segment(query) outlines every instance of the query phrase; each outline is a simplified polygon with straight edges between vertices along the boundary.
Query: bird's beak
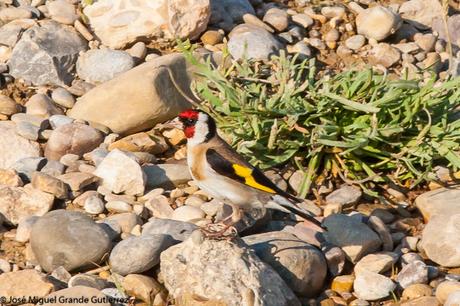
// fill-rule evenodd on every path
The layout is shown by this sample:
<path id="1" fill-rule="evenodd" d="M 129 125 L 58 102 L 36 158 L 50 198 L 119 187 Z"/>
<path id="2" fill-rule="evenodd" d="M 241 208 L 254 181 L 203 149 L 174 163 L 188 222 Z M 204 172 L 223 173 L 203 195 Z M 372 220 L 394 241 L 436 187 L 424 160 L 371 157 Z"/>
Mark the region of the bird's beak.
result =
<path id="1" fill-rule="evenodd" d="M 180 120 L 179 117 L 177 117 L 172 120 L 164 124 L 164 127 L 168 128 L 172 128 L 183 129 L 183 124 Z"/>

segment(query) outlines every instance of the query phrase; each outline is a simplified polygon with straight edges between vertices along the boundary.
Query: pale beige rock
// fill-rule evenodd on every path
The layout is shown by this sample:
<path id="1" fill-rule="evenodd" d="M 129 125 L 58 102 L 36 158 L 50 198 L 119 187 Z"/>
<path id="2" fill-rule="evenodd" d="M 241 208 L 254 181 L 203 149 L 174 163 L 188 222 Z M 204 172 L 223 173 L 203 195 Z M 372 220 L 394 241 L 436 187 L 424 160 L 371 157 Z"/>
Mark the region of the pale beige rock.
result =
<path id="1" fill-rule="evenodd" d="M 167 67 L 170 69 L 177 85 L 190 97 L 190 81 L 187 71 L 185 59 L 177 53 L 156 58 L 150 62 L 145 63 L 117 76 L 113 79 L 102 84 L 89 91 L 79 99 L 68 115 L 73 118 L 86 120 L 98 123 L 108 127 L 115 133 L 124 134 L 130 134 L 151 128 L 156 124 L 175 117 L 180 111 L 191 107 L 172 82 Z"/>
<path id="2" fill-rule="evenodd" d="M 165 140 L 161 136 L 157 136 L 152 133 L 142 132 L 127 136 L 110 144 L 108 148 L 110 151 L 116 149 L 133 152 L 147 152 L 153 154 L 159 154 L 165 152 L 169 148 Z"/>
<path id="3" fill-rule="evenodd" d="M 23 158 L 30 157 L 41 157 L 41 150 L 39 144 L 33 141 L 28 140 L 16 134 L 15 129 L 15 123 L 8 121 L 0 121 L 0 169 L 7 169 L 11 167 L 17 161 Z"/>
<path id="4" fill-rule="evenodd" d="M 51 209 L 54 201 L 54 196 L 28 186 L 25 187 L 6 187 L 0 189 L 0 212 L 11 224 L 17 225 L 21 219 L 31 216 L 42 216 Z"/>
<path id="5" fill-rule="evenodd" d="M 382 273 L 387 271 L 396 263 L 398 259 L 398 255 L 396 253 L 388 252 L 383 252 L 381 253 L 371 254 L 367 255 L 357 262 L 354 268 L 355 274 L 358 274 L 364 270 L 373 272 L 378 273 Z"/>
<path id="6" fill-rule="evenodd" d="M 93 183 L 98 181 L 98 178 L 92 174 L 80 172 L 69 172 L 71 173 L 66 173 L 59 176 L 58 179 L 59 179 L 68 185 L 72 191 L 76 191 L 81 190 L 87 186 Z"/>
<path id="7" fill-rule="evenodd" d="M 453 214 L 460 213 L 460 188 L 459 187 L 455 188 L 442 188 L 426 192 L 416 198 L 415 203 L 417 207 L 420 211 L 424 217 L 425 221 L 429 221 L 431 217 L 438 215 L 445 214 Z"/>
<path id="8" fill-rule="evenodd" d="M 194 1 L 188 0 L 184 1 L 148 0 L 139 1 L 117 0 L 101 0 L 87 6 L 83 10 L 96 34 L 101 40 L 103 44 L 113 49 L 119 49 L 124 47 L 128 44 L 134 42 L 140 38 L 147 38 L 163 36 L 169 38 L 189 38 L 194 39 L 205 30 L 210 16 L 210 7 L 209 0 L 202 0 Z"/>
<path id="9" fill-rule="evenodd" d="M 45 275 L 33 269 L 28 269 L 0 274 L 0 296 L 8 299 L 12 297 L 21 298 L 26 297 L 27 300 L 29 296 L 34 297 L 43 297 L 50 293 L 54 288 L 53 284 L 47 280 Z"/>
<path id="10" fill-rule="evenodd" d="M 137 162 L 133 157 L 117 149 L 115 149 L 109 153 L 99 165 L 94 173 L 94 174 L 102 179 L 102 185 L 115 193 L 121 193 L 123 192 L 129 195 L 141 195 L 144 193 L 146 181 L 146 176 Z"/>
<path id="11" fill-rule="evenodd" d="M 402 299 L 405 300 L 412 300 L 420 297 L 427 296 L 431 296 L 433 293 L 433 288 L 428 285 L 424 284 L 413 284 L 404 289 L 404 290 L 402 294 Z"/>
<path id="12" fill-rule="evenodd" d="M 7 96 L 3 95 L 0 94 L 0 114 L 8 115 L 9 116 L 14 114 L 20 112 L 21 108 L 19 104 L 18 104 L 12 99 Z"/>
<path id="13" fill-rule="evenodd" d="M 187 301 L 186 296 L 192 295 L 201 297 L 207 301 L 208 305 L 225 305 L 229 306 L 250 305 L 281 306 L 297 306 L 301 304 L 291 290 L 276 272 L 257 257 L 241 240 L 225 241 L 203 239 L 200 232 L 196 231 L 189 239 L 162 252 L 160 264 L 165 286 L 171 295 L 179 301 L 178 306 L 192 305 L 193 299 Z"/>
<path id="14" fill-rule="evenodd" d="M 457 291 L 460 291 L 460 282 L 456 281 L 445 281 L 443 282 L 437 286 L 435 294 L 439 302 L 443 304 L 445 303 L 450 293 Z"/>
<path id="15" fill-rule="evenodd" d="M 31 182 L 33 187 L 39 190 L 52 194 L 57 198 L 61 199 L 65 199 L 67 197 L 68 191 L 67 185 L 62 181 L 50 175 L 43 173 L 35 171 L 32 175 L 32 180 Z"/>
<path id="16" fill-rule="evenodd" d="M 127 294 L 135 297 L 142 300 L 148 304 L 152 303 L 155 296 L 158 293 L 162 290 L 162 287 L 154 278 L 143 275 L 137 274 L 129 274 L 123 278 L 122 285 Z"/>
<path id="17" fill-rule="evenodd" d="M 376 39 L 377 41 L 381 41 L 397 31 L 401 25 L 402 21 L 399 15 L 395 14 L 391 9 L 378 5 L 370 8 L 366 9 L 359 13 L 356 19 L 356 22 L 358 34 L 362 34 L 368 38 Z"/>
<path id="18" fill-rule="evenodd" d="M 23 184 L 22 180 L 18 174 L 15 170 L 12 170 L 0 169 L 0 188 L 7 186 L 12 187 L 19 187 L 23 186 Z"/>

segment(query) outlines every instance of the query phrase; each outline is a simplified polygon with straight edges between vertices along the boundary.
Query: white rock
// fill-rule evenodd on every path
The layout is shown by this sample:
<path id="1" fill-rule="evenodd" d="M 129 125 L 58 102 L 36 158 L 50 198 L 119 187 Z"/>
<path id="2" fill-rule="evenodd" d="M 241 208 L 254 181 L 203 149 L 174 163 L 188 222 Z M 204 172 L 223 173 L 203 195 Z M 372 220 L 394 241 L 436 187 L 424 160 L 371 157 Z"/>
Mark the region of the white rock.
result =
<path id="1" fill-rule="evenodd" d="M 189 222 L 193 221 L 197 219 L 201 219 L 205 217 L 205 215 L 204 211 L 197 207 L 185 205 L 180 207 L 175 210 L 174 211 L 171 216 L 171 219 L 179 221 Z"/>
<path id="2" fill-rule="evenodd" d="M 396 284 L 389 278 L 374 272 L 364 271 L 357 275 L 353 285 L 356 296 L 360 299 L 371 301 L 378 300 L 389 296 L 392 291 L 396 288 Z"/>
<path id="3" fill-rule="evenodd" d="M 98 177 L 102 178 L 102 185 L 115 193 L 121 193 L 123 192 L 129 195 L 142 195 L 145 189 L 146 177 L 140 166 L 132 156 L 117 149 L 115 149 L 109 153 L 99 165 L 94 173 Z"/>
<path id="4" fill-rule="evenodd" d="M 122 48 L 140 38 L 145 38 L 164 36 L 168 38 L 187 38 L 194 39 L 205 30 L 210 16 L 210 7 L 209 0 L 185 1 L 148 0 L 142 1 L 114 0 L 101 0 L 87 6 L 83 10 L 96 34 L 101 40 L 103 44 L 111 48 L 116 49 Z"/>
<path id="5" fill-rule="evenodd" d="M 132 206 L 125 202 L 121 201 L 108 201 L 105 206 L 108 211 L 113 212 L 119 213 L 130 212 L 132 211 Z"/>
<path id="6" fill-rule="evenodd" d="M 403 18 L 408 20 L 413 21 L 415 26 L 423 29 L 430 28 L 433 24 L 434 19 L 437 17 L 442 16 L 443 12 L 442 6 L 440 2 L 436 0 L 410 0 L 402 3 L 399 12 Z"/>
<path id="7" fill-rule="evenodd" d="M 416 206 L 420 211 L 426 221 L 428 221 L 433 217 L 439 215 L 451 215 L 460 213 L 460 201 L 458 200 L 460 197 L 460 188 L 440 188 L 422 194 L 416 198 L 415 202 Z"/>
<path id="8" fill-rule="evenodd" d="M 84 208 L 86 212 L 90 214 L 97 215 L 103 212 L 105 207 L 104 204 L 103 200 L 99 197 L 95 195 L 94 195 L 87 197 L 84 203 Z"/>
<path id="9" fill-rule="evenodd" d="M 82 79 L 90 83 L 102 83 L 107 81 L 122 73 L 131 69 L 134 67 L 134 59 L 128 53 L 124 51 L 105 49 L 93 49 L 95 50 L 90 50 L 80 55 L 77 61 L 77 73 Z"/>
<path id="10" fill-rule="evenodd" d="M 15 124 L 11 122 L 5 121 L 7 122 L 0 122 L 0 169 L 7 169 L 13 166 L 15 162 L 21 159 L 29 157 L 37 157 L 41 156 L 41 150 L 39 145 L 35 142 L 26 139 L 16 134 L 15 129 Z"/>
<path id="11" fill-rule="evenodd" d="M 362 259 L 358 261 L 354 268 L 355 274 L 359 274 L 363 271 L 368 271 L 378 273 L 382 273 L 387 271 L 396 263 L 398 259 L 398 255 L 396 253 L 388 252 L 381 252 L 383 253 L 378 253 L 366 255 Z"/>
<path id="12" fill-rule="evenodd" d="M 7 220 L 9 222 L 16 225 L 25 218 L 33 216 L 42 216 L 50 210 L 54 201 L 53 195 L 41 191 L 30 187 L 29 185 L 25 187 L 6 187 L 0 189 L 0 212 Z"/>
<path id="13" fill-rule="evenodd" d="M 46 7 L 52 19 L 60 23 L 72 25 L 78 18 L 75 7 L 67 1 L 63 0 L 58 0 L 54 1 L 46 1 Z"/>
<path id="14" fill-rule="evenodd" d="M 25 243 L 25 242 L 29 241 L 30 235 L 30 234 L 32 227 L 38 219 L 38 217 L 36 216 L 32 216 L 23 219 L 19 222 L 16 233 L 15 240 L 19 242 Z"/>
<path id="15" fill-rule="evenodd" d="M 367 9 L 359 13 L 356 19 L 356 24 L 358 33 L 370 38 L 376 39 L 377 41 L 381 41 L 398 30 L 402 23 L 400 16 L 396 14 L 391 10 L 382 6 L 378 5 Z"/>

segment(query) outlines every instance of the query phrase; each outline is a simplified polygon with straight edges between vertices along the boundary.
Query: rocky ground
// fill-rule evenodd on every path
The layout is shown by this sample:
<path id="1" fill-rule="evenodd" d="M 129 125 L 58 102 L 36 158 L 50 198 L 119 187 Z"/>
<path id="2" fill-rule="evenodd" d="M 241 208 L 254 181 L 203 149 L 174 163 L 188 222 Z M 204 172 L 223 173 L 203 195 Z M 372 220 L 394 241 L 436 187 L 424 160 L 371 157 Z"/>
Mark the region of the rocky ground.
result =
<path id="1" fill-rule="evenodd" d="M 459 72 L 460 16 L 452 5 L 444 24 L 445 8 L 436 0 L 333 2 L 238 0 L 163 1 L 157 0 L 102 0 L 98 1 L 58 0 L 1 0 L 0 8 L 0 304 L 73 304 L 224 305 L 460 305 L 460 189 L 432 184 L 423 192 L 406 194 L 390 187 L 387 191 L 398 205 L 389 206 L 365 197 L 359 187 L 347 185 L 326 192 L 320 201 L 304 201 L 303 206 L 322 219 L 328 232 L 318 232 L 294 216 L 270 212 L 264 216 L 253 210 L 238 226 L 242 236 L 231 242 L 205 239 L 197 227 L 222 219 L 230 213 L 229 207 L 210 198 L 194 185 L 185 163 L 184 137 L 182 132 L 163 124 L 189 105 L 173 83 L 189 95 L 192 75 L 185 59 L 175 51 L 174 36 L 199 43 L 197 53 L 219 63 L 227 49 L 233 59 L 244 57 L 265 61 L 282 50 L 302 58 L 316 58 L 323 70 L 333 72 L 369 65 L 395 76 L 419 74 L 428 77 L 434 72 L 442 80 Z M 298 172 L 280 174 L 268 170 L 268 174 L 281 188 L 296 192 L 301 178 Z M 455 181 L 457 175 L 444 168 L 437 168 L 438 180 L 447 184 Z"/>

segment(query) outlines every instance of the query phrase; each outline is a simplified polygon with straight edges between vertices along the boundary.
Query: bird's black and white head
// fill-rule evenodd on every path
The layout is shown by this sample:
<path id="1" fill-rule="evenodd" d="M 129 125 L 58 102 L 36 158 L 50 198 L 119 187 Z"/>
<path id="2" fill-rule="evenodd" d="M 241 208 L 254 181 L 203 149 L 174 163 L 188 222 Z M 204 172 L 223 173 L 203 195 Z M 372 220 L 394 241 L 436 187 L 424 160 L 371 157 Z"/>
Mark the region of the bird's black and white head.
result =
<path id="1" fill-rule="evenodd" d="M 183 128 L 184 133 L 187 139 L 189 145 L 195 145 L 206 142 L 215 136 L 216 132 L 216 125 L 214 119 L 204 112 L 200 110 L 191 109 L 183 111 L 179 114 L 178 119 L 182 122 Z"/>

